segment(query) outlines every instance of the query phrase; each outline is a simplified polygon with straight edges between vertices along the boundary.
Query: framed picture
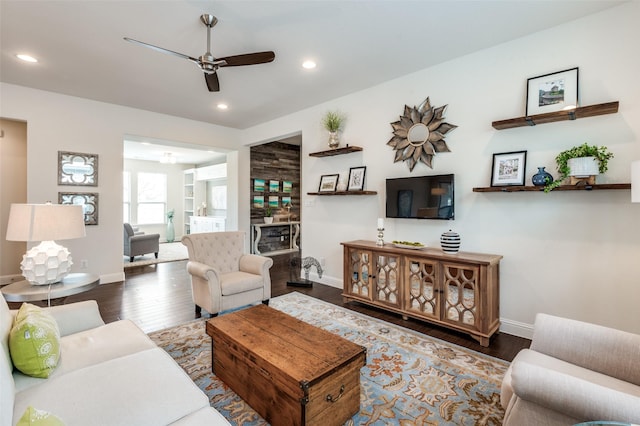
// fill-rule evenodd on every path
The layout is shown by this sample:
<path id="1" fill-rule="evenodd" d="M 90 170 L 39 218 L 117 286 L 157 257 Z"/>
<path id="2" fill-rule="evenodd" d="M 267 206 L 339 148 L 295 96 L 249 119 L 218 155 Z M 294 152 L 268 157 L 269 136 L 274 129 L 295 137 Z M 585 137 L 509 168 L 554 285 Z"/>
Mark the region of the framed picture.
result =
<path id="1" fill-rule="evenodd" d="M 264 208 L 264 196 L 262 195 L 254 195 L 253 198 L 253 207 L 256 208 Z"/>
<path id="2" fill-rule="evenodd" d="M 65 185 L 92 186 L 98 186 L 98 155 L 94 154 L 90 154 L 73 152 L 58 151 L 58 185 Z"/>
<path id="3" fill-rule="evenodd" d="M 493 154 L 492 176 L 491 181 L 491 186 L 523 186 L 525 181 L 526 157 L 527 151 L 516 151 L 518 152 L 499 153 Z"/>
<path id="4" fill-rule="evenodd" d="M 87 193 L 65 192 L 58 192 L 58 203 L 62 204 L 81 205 L 83 208 L 85 225 L 98 225 L 98 193 Z"/>
<path id="5" fill-rule="evenodd" d="M 265 190 L 265 180 L 263 179 L 254 179 L 254 192 L 264 192 Z"/>
<path id="6" fill-rule="evenodd" d="M 578 67 L 527 79 L 527 90 L 526 113 L 527 117 L 533 115 L 559 111 L 563 110 L 574 109 L 578 106 Z"/>
<path id="7" fill-rule="evenodd" d="M 281 199 L 283 208 L 284 207 L 291 206 L 291 197 L 289 196 L 283 196 Z"/>
<path id="8" fill-rule="evenodd" d="M 347 191 L 360 191 L 364 189 L 364 185 L 366 166 L 361 167 L 356 167 L 350 168 L 348 184 Z"/>
<path id="9" fill-rule="evenodd" d="M 279 182 L 280 181 L 274 180 L 270 180 L 269 185 L 269 192 L 279 192 L 280 187 Z"/>
<path id="10" fill-rule="evenodd" d="M 330 175 L 322 175 L 320 181 L 319 189 L 318 192 L 335 192 L 337 184 L 339 178 L 339 174 L 332 174 Z"/>
<path id="11" fill-rule="evenodd" d="M 283 181 L 282 186 L 282 192 L 287 193 L 291 193 L 292 191 L 292 182 L 290 181 Z"/>
<path id="12" fill-rule="evenodd" d="M 278 208 L 279 206 L 279 197 L 277 196 L 269 196 L 268 202 L 268 206 L 272 208 Z"/>

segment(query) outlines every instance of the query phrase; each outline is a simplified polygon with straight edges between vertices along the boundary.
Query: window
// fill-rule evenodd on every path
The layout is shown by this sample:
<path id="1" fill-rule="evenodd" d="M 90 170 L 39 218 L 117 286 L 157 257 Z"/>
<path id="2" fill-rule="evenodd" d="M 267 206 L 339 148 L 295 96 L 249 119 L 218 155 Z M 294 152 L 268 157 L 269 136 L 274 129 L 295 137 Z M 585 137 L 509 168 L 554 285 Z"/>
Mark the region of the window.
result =
<path id="1" fill-rule="evenodd" d="M 167 175 L 163 173 L 146 173 L 140 172 L 137 176 L 137 224 L 158 224 L 165 223 L 165 216 L 167 196 Z"/>
<path id="2" fill-rule="evenodd" d="M 123 171 L 123 223 L 131 223 L 131 174 L 127 171 Z"/>

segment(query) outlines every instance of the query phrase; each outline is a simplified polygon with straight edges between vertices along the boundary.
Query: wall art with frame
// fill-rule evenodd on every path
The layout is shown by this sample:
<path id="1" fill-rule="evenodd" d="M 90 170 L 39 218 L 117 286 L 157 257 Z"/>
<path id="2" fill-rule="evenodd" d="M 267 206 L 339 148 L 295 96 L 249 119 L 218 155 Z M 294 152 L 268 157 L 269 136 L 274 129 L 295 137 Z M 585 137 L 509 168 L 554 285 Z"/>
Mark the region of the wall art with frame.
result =
<path id="1" fill-rule="evenodd" d="M 58 185 L 65 185 L 90 186 L 98 186 L 98 154 L 79 153 L 75 152 L 58 151 Z"/>
<path id="2" fill-rule="evenodd" d="M 347 191 L 362 191 L 364 188 L 365 175 L 366 169 L 366 165 L 361 167 L 354 167 L 350 168 L 349 175 Z"/>
<path id="3" fill-rule="evenodd" d="M 525 181 L 526 159 L 527 151 L 515 151 L 517 152 L 497 153 L 493 153 L 493 160 L 491 182 L 491 187 L 500 186 L 523 186 Z"/>
<path id="4" fill-rule="evenodd" d="M 534 115 L 564 110 L 575 109 L 578 105 L 578 67 L 531 78 L 527 79 L 526 116 Z"/>
<path id="5" fill-rule="evenodd" d="M 77 205 L 83 206 L 84 220 L 85 225 L 98 225 L 98 193 L 89 193 L 67 192 L 58 192 L 58 204 Z"/>
<path id="6" fill-rule="evenodd" d="M 330 175 L 321 175 L 320 182 L 318 192 L 335 192 L 339 178 L 339 174 L 332 174 Z"/>

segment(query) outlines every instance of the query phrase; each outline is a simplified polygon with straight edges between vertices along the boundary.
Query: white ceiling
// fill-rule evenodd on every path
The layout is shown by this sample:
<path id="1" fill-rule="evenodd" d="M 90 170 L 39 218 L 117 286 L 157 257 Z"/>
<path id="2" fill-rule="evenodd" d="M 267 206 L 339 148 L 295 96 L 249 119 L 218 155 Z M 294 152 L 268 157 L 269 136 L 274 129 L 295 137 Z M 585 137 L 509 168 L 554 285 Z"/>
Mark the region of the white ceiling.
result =
<path id="1" fill-rule="evenodd" d="M 264 0 L 260 1 L 158 1 L 0 0 L 0 81 L 242 129 L 426 68 L 435 64 L 572 20 L 623 3 L 611 0 L 479 0 L 297 1 Z M 218 70 L 222 91 L 213 94 L 207 91 L 202 72 L 191 62 L 123 41 L 126 36 L 196 57 L 206 51 L 206 28 L 198 21 L 202 13 L 212 13 L 220 19 L 212 34 L 212 54 L 218 57 L 273 49 L 277 57 L 273 63 Z M 15 58 L 16 53 L 27 53 L 40 59 L 37 64 L 24 63 Z M 301 62 L 311 58 L 319 64 L 313 71 L 303 70 Z M 220 102 L 228 103 L 229 109 L 223 112 L 215 107 Z"/>

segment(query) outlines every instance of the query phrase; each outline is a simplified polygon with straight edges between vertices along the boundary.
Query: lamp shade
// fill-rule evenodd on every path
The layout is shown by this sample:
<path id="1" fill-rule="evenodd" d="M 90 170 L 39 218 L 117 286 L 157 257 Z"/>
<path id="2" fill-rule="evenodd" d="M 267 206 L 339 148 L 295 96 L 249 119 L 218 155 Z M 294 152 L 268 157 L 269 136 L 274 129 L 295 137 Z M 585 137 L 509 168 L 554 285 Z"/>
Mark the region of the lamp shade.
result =
<path id="1" fill-rule="evenodd" d="M 640 160 L 631 162 L 631 203 L 640 203 Z"/>
<path id="2" fill-rule="evenodd" d="M 10 241 L 47 241 L 80 238 L 85 236 L 84 215 L 82 206 L 78 205 L 36 204 L 12 204 L 10 211 L 7 229 L 6 239 Z"/>

